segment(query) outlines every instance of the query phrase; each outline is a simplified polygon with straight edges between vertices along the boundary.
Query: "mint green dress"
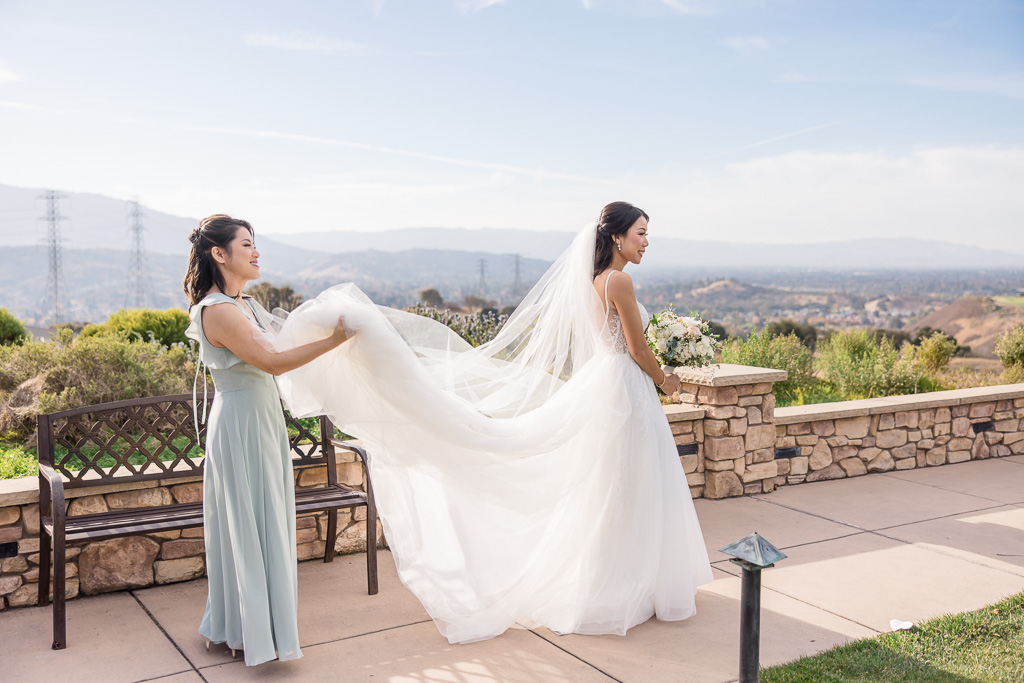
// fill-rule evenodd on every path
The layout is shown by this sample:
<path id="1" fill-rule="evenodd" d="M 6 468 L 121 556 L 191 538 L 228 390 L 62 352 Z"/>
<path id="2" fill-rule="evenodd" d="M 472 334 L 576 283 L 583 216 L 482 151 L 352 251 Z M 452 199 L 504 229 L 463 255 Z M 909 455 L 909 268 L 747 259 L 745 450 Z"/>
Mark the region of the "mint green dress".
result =
<path id="1" fill-rule="evenodd" d="M 216 389 L 207 424 L 204 478 L 204 526 L 209 594 L 199 633 L 215 643 L 225 643 L 231 648 L 244 650 L 245 664 L 252 666 L 274 659 L 287 660 L 301 658 L 297 628 L 297 577 L 296 530 L 292 460 L 278 391 L 273 376 L 246 363 L 229 350 L 211 345 L 202 329 L 202 308 L 223 302 L 239 306 L 254 325 L 267 330 L 270 315 L 249 296 L 237 301 L 221 293 L 213 293 L 191 308 L 188 336 L 199 342 L 200 360 L 209 368 Z"/>

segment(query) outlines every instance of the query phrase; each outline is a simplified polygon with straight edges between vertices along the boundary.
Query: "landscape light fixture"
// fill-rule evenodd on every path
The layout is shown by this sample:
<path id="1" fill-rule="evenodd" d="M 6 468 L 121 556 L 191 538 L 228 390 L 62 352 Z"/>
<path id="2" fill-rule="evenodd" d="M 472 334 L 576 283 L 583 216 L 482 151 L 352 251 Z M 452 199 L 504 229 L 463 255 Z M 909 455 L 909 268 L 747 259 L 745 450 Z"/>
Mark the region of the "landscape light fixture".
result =
<path id="1" fill-rule="evenodd" d="M 759 647 L 761 571 L 788 557 L 756 532 L 718 550 L 730 557 L 732 562 L 742 568 L 740 660 L 739 683 L 757 683 L 759 679 Z"/>

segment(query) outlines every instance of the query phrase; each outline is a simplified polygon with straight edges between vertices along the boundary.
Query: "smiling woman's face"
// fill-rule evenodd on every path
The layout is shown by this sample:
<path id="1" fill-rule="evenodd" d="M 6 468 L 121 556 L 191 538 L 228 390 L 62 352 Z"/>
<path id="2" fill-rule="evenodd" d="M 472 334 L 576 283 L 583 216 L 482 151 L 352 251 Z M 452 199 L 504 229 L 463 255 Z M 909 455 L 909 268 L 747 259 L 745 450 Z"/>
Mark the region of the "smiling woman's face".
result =
<path id="1" fill-rule="evenodd" d="M 621 246 L 620 254 L 629 262 L 639 264 L 646 249 L 649 244 L 647 237 L 648 229 L 648 221 L 644 216 L 640 216 L 633 224 L 625 235 L 622 236 L 618 241 Z"/>
<path id="2" fill-rule="evenodd" d="M 259 254 L 255 246 L 254 238 L 247 228 L 239 226 L 236 231 L 226 250 L 215 247 L 213 254 L 222 270 L 227 274 L 247 281 L 259 279 L 260 275 L 258 262 Z"/>

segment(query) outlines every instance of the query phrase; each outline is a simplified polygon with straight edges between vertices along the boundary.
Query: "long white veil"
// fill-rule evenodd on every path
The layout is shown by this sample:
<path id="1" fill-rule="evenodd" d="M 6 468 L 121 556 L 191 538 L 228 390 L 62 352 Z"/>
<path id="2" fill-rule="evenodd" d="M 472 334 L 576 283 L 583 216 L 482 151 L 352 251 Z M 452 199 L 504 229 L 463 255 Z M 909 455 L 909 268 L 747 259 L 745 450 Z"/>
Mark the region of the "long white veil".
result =
<path id="1" fill-rule="evenodd" d="M 345 432 L 361 439 L 370 454 L 370 472 L 385 532 L 403 582 L 419 597 L 445 636 L 456 643 L 498 635 L 517 619 L 530 618 L 564 633 L 593 624 L 593 615 L 577 614 L 579 604 L 593 604 L 599 574 L 580 557 L 616 555 L 607 539 L 629 536 L 655 553 L 661 546 L 659 521 L 632 522 L 614 494 L 637 474 L 632 467 L 662 467 L 655 460 L 630 455 L 637 436 L 628 422 L 633 410 L 627 384 L 638 381 L 653 403 L 643 425 L 662 416 L 651 384 L 625 375 L 637 372 L 635 364 L 613 360 L 601 305 L 592 281 L 596 226 L 586 226 L 530 292 L 493 340 L 475 349 L 446 327 L 428 318 L 376 305 L 351 283 L 331 288 L 289 314 L 273 343 L 281 349 L 324 337 L 342 313 L 354 334 L 349 341 L 305 366 L 277 379 L 286 406 L 298 417 L 325 413 Z M 612 587 L 645 592 L 635 580 L 634 564 L 658 560 L 637 557 Z M 691 506 L 681 468 L 676 465 L 679 488 Z M 667 448 L 672 460 L 675 450 L 666 429 Z M 661 482 L 660 469 L 644 481 Z M 644 494 L 654 504 L 660 493 Z"/>

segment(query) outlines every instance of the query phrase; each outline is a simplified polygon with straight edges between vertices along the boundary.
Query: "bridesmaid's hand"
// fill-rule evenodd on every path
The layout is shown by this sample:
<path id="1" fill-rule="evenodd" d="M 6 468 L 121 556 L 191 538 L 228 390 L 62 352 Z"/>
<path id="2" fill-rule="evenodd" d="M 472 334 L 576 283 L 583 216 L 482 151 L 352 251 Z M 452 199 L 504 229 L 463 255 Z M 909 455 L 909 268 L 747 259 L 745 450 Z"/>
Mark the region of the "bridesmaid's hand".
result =
<path id="1" fill-rule="evenodd" d="M 666 377 L 664 382 L 660 388 L 663 393 L 668 396 L 672 396 L 680 390 L 681 385 L 681 381 L 679 377 L 673 373 L 666 373 Z"/>
<path id="2" fill-rule="evenodd" d="M 336 326 L 332 331 L 331 338 L 335 343 L 336 345 L 340 345 L 349 339 L 351 336 L 345 325 L 344 316 L 340 314 Z"/>

